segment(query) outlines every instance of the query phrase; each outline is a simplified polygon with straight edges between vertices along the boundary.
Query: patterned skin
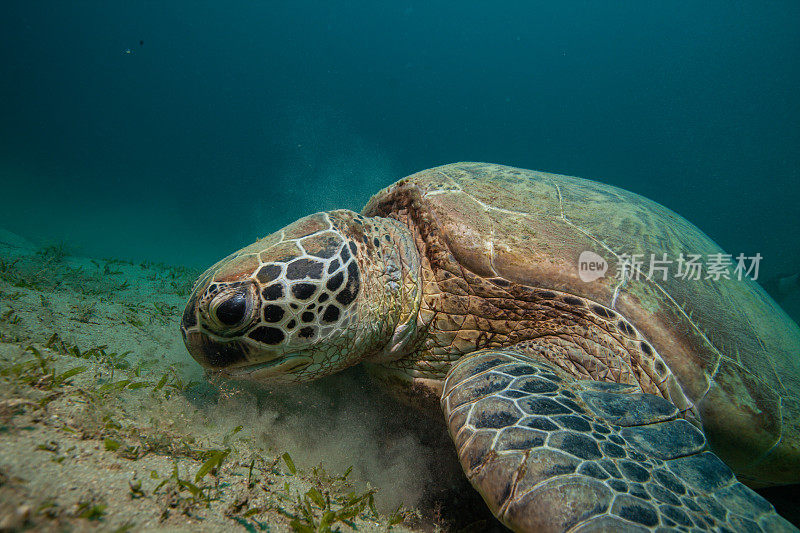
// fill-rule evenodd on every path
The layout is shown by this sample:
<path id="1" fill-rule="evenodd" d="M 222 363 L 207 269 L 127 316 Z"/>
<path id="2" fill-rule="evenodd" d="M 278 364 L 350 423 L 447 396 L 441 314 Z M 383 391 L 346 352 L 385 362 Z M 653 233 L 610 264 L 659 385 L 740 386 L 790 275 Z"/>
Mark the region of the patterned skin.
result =
<path id="1" fill-rule="evenodd" d="M 725 531 L 794 531 L 793 527 L 777 514 L 768 502 L 736 480 L 734 473 L 708 449 L 703 433 L 683 418 L 673 404 L 655 395 L 643 394 L 638 386 L 592 381 L 576 381 L 549 365 L 537 363 L 515 351 L 482 350 L 461 360 L 446 381 L 442 404 L 464 471 L 500 520 L 516 530 L 525 531 Z"/>
<path id="2" fill-rule="evenodd" d="M 460 163 L 417 173 L 376 194 L 362 213 L 335 211 L 308 216 L 220 261 L 199 278 L 180 326 L 189 352 L 210 371 L 234 378 L 268 382 L 313 380 L 361 362 L 397 396 L 426 409 L 440 402 L 466 474 L 495 514 L 511 528 L 519 531 L 700 529 L 792 529 L 769 504 L 736 480 L 728 465 L 750 485 L 798 482 L 800 467 L 797 435 L 800 331 L 754 283 L 640 279 L 581 281 L 575 267 L 580 250 L 593 250 L 610 258 L 621 253 L 713 253 L 721 250 L 691 224 L 657 204 L 627 192 L 585 180 L 479 163 Z M 511 375 L 471 363 L 483 357 L 505 358 L 505 369 L 526 360 Z M 541 382 L 542 376 L 557 376 L 543 389 L 527 389 L 516 382 Z M 664 468 L 679 478 L 682 491 L 662 481 Z M 525 426 L 533 416 L 539 426 Z"/>
<path id="3" fill-rule="evenodd" d="M 340 371 L 361 361 L 367 354 L 377 358 L 386 352 L 391 359 L 393 346 L 387 339 L 395 337 L 394 346 L 413 333 L 413 311 L 418 295 L 418 258 L 413 250 L 407 228 L 390 219 L 368 219 L 354 212 L 342 210 L 311 215 L 231 255 L 210 268 L 197 282 L 184 314 L 181 329 L 186 344 L 193 356 L 204 366 L 234 378 L 268 381 L 309 381 Z"/>

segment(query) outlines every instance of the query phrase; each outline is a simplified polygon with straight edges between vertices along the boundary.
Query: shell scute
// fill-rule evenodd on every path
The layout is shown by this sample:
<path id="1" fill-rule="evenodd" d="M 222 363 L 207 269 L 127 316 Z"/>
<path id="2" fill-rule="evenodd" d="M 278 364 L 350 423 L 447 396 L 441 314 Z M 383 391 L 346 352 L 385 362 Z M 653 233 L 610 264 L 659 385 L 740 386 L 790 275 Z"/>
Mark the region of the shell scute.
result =
<path id="1" fill-rule="evenodd" d="M 628 336 L 644 353 L 658 352 L 674 377 L 666 375 L 663 366 L 655 374 L 665 377 L 664 389 L 680 410 L 693 408 L 681 399 L 681 391 L 702 410 L 702 421 L 718 454 L 740 469 L 743 461 L 761 461 L 759 468 L 777 471 L 784 468 L 793 479 L 795 470 L 784 465 L 798 463 L 800 446 L 800 328 L 751 280 L 676 277 L 672 269 L 666 279 L 649 274 L 646 262 L 635 277 L 628 276 L 623 284 L 615 271 L 623 254 L 678 260 L 681 254 L 698 254 L 704 257 L 725 252 L 699 229 L 669 209 L 631 192 L 584 179 L 483 163 L 457 163 L 417 173 L 376 194 L 363 211 L 368 215 L 412 214 L 424 232 L 436 232 L 443 244 L 431 253 L 448 254 L 470 275 L 474 274 L 513 296 L 524 286 L 540 293 L 569 294 L 588 300 L 588 312 L 595 303 L 614 313 L 615 329 L 641 334 Z M 588 283 L 581 280 L 577 266 L 581 251 L 594 251 L 609 263 L 607 276 Z M 751 423 L 753 428 L 745 439 L 755 445 L 741 462 L 737 443 L 721 437 Z M 758 456 L 777 443 L 767 459 Z"/>

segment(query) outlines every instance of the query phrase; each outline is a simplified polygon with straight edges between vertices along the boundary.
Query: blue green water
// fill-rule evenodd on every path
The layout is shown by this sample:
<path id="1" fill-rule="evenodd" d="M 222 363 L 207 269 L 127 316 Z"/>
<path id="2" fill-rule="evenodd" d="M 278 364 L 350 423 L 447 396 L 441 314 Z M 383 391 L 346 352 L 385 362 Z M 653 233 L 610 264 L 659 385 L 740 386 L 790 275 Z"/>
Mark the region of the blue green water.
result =
<path id="1" fill-rule="evenodd" d="M 484 161 L 595 179 L 643 194 L 682 214 L 731 253 L 762 254 L 760 279 L 800 270 L 800 3 L 795 1 L 615 2 L 373 2 L 211 2 L 27 1 L 5 0 L 0 11 L 0 226 L 42 244 L 60 243 L 77 255 L 160 261 L 202 269 L 235 250 L 311 212 L 336 208 L 360 209 L 373 193 L 403 176 L 425 168 L 461 160 Z M 796 296 L 786 309 L 800 318 L 800 297 Z M 798 487 L 771 495 L 791 502 Z M 350 419 L 334 424 L 352 431 Z"/>
<path id="2" fill-rule="evenodd" d="M 763 274 L 795 270 L 800 261 L 800 97 L 800 4 L 793 2 L 612 3 L 556 2 L 508 2 L 497 8 L 482 2 L 272 2 L 6 2 L 0 20 L 0 117 L 0 175 L 6 200 L 0 213 L 0 226 L 32 238 L 66 242 L 92 255 L 155 259 L 201 267 L 309 212 L 336 207 L 359 208 L 378 188 L 417 170 L 457 160 L 481 160 L 598 179 L 651 197 L 690 219 L 731 252 L 763 253 Z"/>

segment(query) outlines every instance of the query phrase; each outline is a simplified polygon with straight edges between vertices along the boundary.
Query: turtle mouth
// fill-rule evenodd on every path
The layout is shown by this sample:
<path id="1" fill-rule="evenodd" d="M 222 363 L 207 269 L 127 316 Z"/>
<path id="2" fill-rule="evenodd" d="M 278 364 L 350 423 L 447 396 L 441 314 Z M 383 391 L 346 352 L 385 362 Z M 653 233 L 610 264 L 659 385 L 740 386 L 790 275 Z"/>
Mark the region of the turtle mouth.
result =
<path id="1" fill-rule="evenodd" d="M 289 354 L 263 363 L 211 371 L 218 376 L 230 379 L 239 380 L 245 380 L 266 381 L 286 375 L 296 370 L 306 367 L 314 361 L 310 356 L 298 354 Z"/>

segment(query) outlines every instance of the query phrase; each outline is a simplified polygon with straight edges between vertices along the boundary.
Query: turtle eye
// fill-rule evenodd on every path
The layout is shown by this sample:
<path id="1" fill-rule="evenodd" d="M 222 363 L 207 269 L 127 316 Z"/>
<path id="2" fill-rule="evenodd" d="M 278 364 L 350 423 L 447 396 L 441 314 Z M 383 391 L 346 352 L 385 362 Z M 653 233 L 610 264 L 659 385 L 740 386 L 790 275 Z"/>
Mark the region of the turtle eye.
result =
<path id="1" fill-rule="evenodd" d="M 247 294 L 243 291 L 237 291 L 232 293 L 224 294 L 217 298 L 212 308 L 214 316 L 221 324 L 228 326 L 235 326 L 240 324 L 248 317 L 248 309 Z"/>

